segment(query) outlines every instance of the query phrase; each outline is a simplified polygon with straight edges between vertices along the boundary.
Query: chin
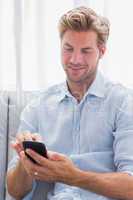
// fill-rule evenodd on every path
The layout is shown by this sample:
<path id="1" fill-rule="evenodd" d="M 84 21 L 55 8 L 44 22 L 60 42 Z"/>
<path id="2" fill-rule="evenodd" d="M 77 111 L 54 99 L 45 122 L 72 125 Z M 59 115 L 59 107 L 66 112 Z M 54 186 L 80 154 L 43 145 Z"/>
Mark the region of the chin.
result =
<path id="1" fill-rule="evenodd" d="M 83 81 L 83 79 L 82 78 L 78 78 L 68 77 L 68 79 L 70 82 L 77 83 L 82 83 Z"/>

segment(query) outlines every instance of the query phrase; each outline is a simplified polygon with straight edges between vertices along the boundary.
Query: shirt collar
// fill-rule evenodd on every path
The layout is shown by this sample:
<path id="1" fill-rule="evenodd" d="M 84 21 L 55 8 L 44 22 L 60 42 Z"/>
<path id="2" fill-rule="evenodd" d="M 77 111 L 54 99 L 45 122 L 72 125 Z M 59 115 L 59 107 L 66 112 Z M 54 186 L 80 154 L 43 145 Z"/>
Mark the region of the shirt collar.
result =
<path id="1" fill-rule="evenodd" d="M 89 87 L 87 92 L 86 95 L 94 95 L 94 96 L 103 98 L 105 95 L 105 80 L 106 80 L 105 78 L 100 71 L 97 71 L 96 77 L 95 78 L 93 82 L 90 87 Z"/>
<path id="2" fill-rule="evenodd" d="M 105 95 L 105 79 L 101 72 L 99 71 L 98 70 L 95 78 L 93 82 L 89 88 L 88 89 L 85 95 L 86 96 L 92 95 L 98 97 L 103 98 Z M 61 93 L 60 100 L 64 100 L 63 99 L 68 97 L 72 97 L 72 96 L 68 89 L 67 82 L 64 82 L 62 85 L 61 89 Z"/>

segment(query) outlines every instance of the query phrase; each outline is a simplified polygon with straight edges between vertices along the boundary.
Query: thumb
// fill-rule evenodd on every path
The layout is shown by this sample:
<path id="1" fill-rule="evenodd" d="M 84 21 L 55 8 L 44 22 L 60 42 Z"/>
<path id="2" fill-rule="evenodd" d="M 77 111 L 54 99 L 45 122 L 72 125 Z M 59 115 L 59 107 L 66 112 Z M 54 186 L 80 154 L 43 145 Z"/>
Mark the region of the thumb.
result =
<path id="1" fill-rule="evenodd" d="M 11 143 L 10 144 L 13 149 L 19 154 L 22 150 L 22 148 L 20 144 L 16 141 L 11 141 Z"/>
<path id="2" fill-rule="evenodd" d="M 64 155 L 56 152 L 48 151 L 48 158 L 51 160 L 55 161 L 59 161 L 64 160 Z"/>

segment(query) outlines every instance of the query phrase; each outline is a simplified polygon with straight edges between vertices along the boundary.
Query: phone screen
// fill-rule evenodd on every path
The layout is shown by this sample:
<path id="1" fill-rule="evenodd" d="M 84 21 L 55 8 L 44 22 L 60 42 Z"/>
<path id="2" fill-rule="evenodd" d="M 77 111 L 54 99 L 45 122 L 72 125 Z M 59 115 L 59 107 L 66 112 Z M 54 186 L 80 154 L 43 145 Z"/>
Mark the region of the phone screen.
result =
<path id="1" fill-rule="evenodd" d="M 23 141 L 23 147 L 26 155 L 29 159 L 35 163 L 37 162 L 26 153 L 26 149 L 32 149 L 33 150 L 42 156 L 46 158 L 48 158 L 47 153 L 46 147 L 44 143 L 40 142 L 32 141 Z"/>

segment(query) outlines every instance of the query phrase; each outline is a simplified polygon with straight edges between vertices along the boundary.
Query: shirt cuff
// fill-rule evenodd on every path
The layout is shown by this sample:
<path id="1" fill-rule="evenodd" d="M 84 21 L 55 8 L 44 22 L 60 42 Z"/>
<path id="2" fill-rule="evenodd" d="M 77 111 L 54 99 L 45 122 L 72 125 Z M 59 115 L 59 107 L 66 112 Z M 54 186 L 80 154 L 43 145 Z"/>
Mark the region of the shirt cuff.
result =
<path id="1" fill-rule="evenodd" d="M 126 173 L 131 176 L 133 176 L 133 172 L 129 171 L 122 171 L 122 173 Z"/>
<path id="2" fill-rule="evenodd" d="M 26 195 L 25 196 L 22 200 L 32 200 L 33 198 L 33 194 L 35 190 L 37 184 L 35 180 L 33 180 L 32 190 Z"/>

